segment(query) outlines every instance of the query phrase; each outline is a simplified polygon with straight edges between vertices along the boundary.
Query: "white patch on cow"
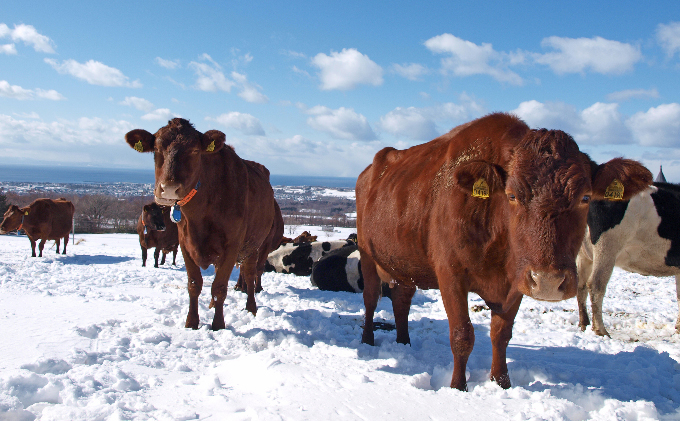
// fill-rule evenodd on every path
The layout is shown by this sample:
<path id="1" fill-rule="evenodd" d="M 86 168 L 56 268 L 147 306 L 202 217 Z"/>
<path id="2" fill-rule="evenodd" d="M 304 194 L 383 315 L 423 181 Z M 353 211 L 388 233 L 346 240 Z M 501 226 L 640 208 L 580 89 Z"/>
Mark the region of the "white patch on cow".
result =
<path id="1" fill-rule="evenodd" d="M 357 250 L 348 255 L 347 260 L 345 267 L 347 277 L 347 281 L 350 286 L 358 293 L 364 291 L 359 287 L 358 282 L 361 276 L 359 268 L 360 256 L 360 252 Z"/>
<path id="2" fill-rule="evenodd" d="M 289 255 L 305 243 L 297 244 L 288 243 L 281 246 L 269 254 L 267 260 L 275 269 L 276 272 L 281 273 L 289 273 L 295 268 L 295 264 L 284 265 L 283 261 L 285 257 Z M 323 250 L 323 242 L 311 242 L 311 251 L 309 256 L 311 257 L 313 262 L 317 262 L 321 257 L 329 252 L 329 251 L 340 248 L 348 244 L 347 240 L 340 240 L 336 241 L 326 241 L 330 246 L 329 250 Z"/>

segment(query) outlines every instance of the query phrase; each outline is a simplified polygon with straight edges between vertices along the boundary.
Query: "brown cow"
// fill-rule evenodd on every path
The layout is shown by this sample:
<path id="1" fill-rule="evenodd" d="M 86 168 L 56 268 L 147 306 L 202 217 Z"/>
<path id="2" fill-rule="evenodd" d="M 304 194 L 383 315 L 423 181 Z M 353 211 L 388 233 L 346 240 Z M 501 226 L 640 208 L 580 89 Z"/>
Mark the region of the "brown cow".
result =
<path id="1" fill-rule="evenodd" d="M 10 205 L 0 226 L 0 235 L 11 231 L 23 229 L 26 233 L 31 243 L 32 257 L 36 257 L 36 240 L 40 240 L 39 247 L 39 257 L 42 257 L 45 241 L 53 239 L 56 243 L 56 253 L 60 253 L 60 240 L 64 238 L 63 254 L 66 254 L 66 250 L 69 239 L 69 235 L 73 226 L 74 206 L 71 202 L 63 198 L 55 200 L 44 198 L 34 200 L 29 206 L 21 208 L 15 205 Z"/>
<path id="2" fill-rule="evenodd" d="M 154 152 L 155 168 L 155 201 L 160 205 L 173 206 L 171 213 L 177 222 L 180 245 L 188 276 L 189 308 L 185 327 L 197 329 L 199 325 L 198 300 L 203 284 L 200 268 L 206 269 L 212 263 L 215 267 L 215 276 L 212 286 L 210 308 L 216 307 L 212 326 L 213 330 L 224 329 L 223 304 L 227 294 L 228 281 L 233 267 L 239 263 L 246 282 L 248 293 L 246 309 L 255 315 L 257 308 L 254 295 L 257 278 L 258 260 L 275 223 L 275 199 L 269 180 L 269 171 L 260 164 L 239 158 L 231 147 L 225 146 L 225 134 L 214 129 L 201 134 L 185 119 L 175 118 L 153 135 L 145 130 L 139 129 L 128 132 L 125 137 L 128 144 L 139 152 Z"/>
<path id="3" fill-rule="evenodd" d="M 158 260 L 161 250 L 163 254 L 160 265 L 164 265 L 168 252 L 173 252 L 173 258 L 172 265 L 176 265 L 176 257 L 179 243 L 177 226 L 170 218 L 170 207 L 164 206 L 160 206 L 154 202 L 144 205 L 137 226 L 137 232 L 139 236 L 140 245 L 142 252 L 143 267 L 146 266 L 147 254 L 147 249 L 155 247 L 154 256 L 155 263 L 154 267 L 159 268 Z"/>
<path id="4" fill-rule="evenodd" d="M 523 294 L 539 300 L 558 301 L 573 297 L 577 290 L 576 258 L 585 230 L 590 198 L 603 200 L 607 188 L 616 178 L 625 188 L 625 199 L 639 192 L 652 182 L 651 174 L 639 163 L 618 158 L 597 167 L 567 133 L 553 130 L 532 130 L 514 115 L 497 113 L 469 122 L 434 140 L 405 150 L 386 148 L 377 153 L 372 163 L 359 176 L 356 187 L 357 225 L 363 277 L 366 314 L 362 343 L 374 344 L 373 315 L 379 298 L 381 281 L 393 283 L 392 299 L 398 343 L 409 343 L 408 318 L 412 297 L 417 288 L 439 288 L 448 318 L 454 365 L 451 386 L 466 391 L 465 368 L 474 343 L 474 331 L 468 314 L 467 295 L 473 291 L 483 298 L 492 312 L 490 333 L 493 351 L 490 377 L 504 388 L 510 387 L 506 358 L 506 350 Z"/>
<path id="5" fill-rule="evenodd" d="M 306 243 L 311 243 L 317 241 L 318 236 L 312 236 L 308 231 L 304 231 L 304 232 L 291 241 L 295 244 Z"/>

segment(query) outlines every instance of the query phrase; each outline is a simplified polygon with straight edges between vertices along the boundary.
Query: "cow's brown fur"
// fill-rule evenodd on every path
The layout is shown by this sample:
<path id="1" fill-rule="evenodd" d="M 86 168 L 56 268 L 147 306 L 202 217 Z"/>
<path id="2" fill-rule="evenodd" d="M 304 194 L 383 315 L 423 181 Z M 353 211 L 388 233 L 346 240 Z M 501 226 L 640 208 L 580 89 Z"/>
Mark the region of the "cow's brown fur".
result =
<path id="1" fill-rule="evenodd" d="M 177 225 L 170 218 L 170 208 L 166 206 L 160 206 L 154 202 L 144 205 L 142 212 L 138 220 L 137 229 L 142 255 L 143 266 L 146 266 L 147 254 L 147 250 L 151 248 L 155 248 L 154 255 L 154 267 L 158 268 L 160 263 L 158 261 L 161 250 L 163 253 L 161 265 L 165 264 L 166 255 L 171 252 L 173 253 L 173 259 L 172 264 L 176 266 L 176 258 L 179 242 Z"/>
<path id="2" fill-rule="evenodd" d="M 317 241 L 318 236 L 314 236 L 310 234 L 308 231 L 304 231 L 304 232 L 291 241 L 295 244 L 305 243 L 309 243 Z"/>
<path id="3" fill-rule="evenodd" d="M 451 386 L 462 390 L 466 389 L 465 367 L 474 343 L 474 331 L 468 314 L 467 293 L 474 292 L 483 298 L 492 311 L 490 335 L 493 347 L 491 377 L 502 387 L 511 387 L 505 355 L 514 322 L 523 294 L 550 301 L 570 298 L 576 294 L 577 280 L 575 260 L 585 231 L 589 197 L 603 197 L 605 188 L 616 178 L 624 184 L 627 194 L 634 194 L 651 183 L 651 174 L 635 161 L 615 160 L 598 168 L 567 133 L 550 130 L 532 130 L 515 116 L 497 113 L 467 123 L 432 141 L 401 151 L 389 147 L 379 151 L 357 180 L 357 228 L 365 287 L 364 296 L 366 315 L 362 341 L 373 345 L 373 315 L 379 298 L 381 281 L 396 283 L 392 296 L 398 343 L 409 343 L 408 315 L 415 288 L 439 288 L 449 321 L 454 367 Z M 489 186 L 489 198 L 472 197 L 472 186 L 483 177 Z"/>
<path id="4" fill-rule="evenodd" d="M 190 201 L 181 207 L 182 217 L 178 225 L 180 245 L 187 272 L 190 303 L 185 327 L 197 329 L 199 325 L 198 300 L 203 284 L 200 268 L 206 268 L 213 263 L 216 272 L 212 286 L 210 307 L 216 307 L 212 327 L 215 331 L 224 328 L 223 304 L 226 297 L 229 277 L 234 266 L 239 263 L 247 285 L 248 293 L 246 309 L 255 315 L 257 309 L 254 294 L 256 284 L 258 259 L 272 229 L 275 217 L 275 200 L 269 180 L 269 172 L 263 165 L 239 158 L 233 149 L 225 146 L 225 134 L 214 129 L 201 134 L 185 119 L 175 118 L 153 135 L 143 129 L 134 130 L 126 134 L 127 144 L 141 152 L 154 152 L 156 185 L 154 192 L 156 202 L 161 205 L 171 205 L 184 198 L 200 183 L 199 189 Z"/>
<path id="5" fill-rule="evenodd" d="M 63 254 L 66 254 L 66 250 L 69 239 L 69 235 L 73 226 L 74 206 L 71 202 L 62 198 L 55 200 L 44 198 L 34 200 L 29 206 L 21 208 L 15 205 L 10 205 L 0 226 L 0 233 L 6 233 L 20 228 L 25 231 L 31 243 L 32 257 L 36 257 L 36 241 L 40 239 L 39 248 L 39 256 L 42 257 L 45 241 L 53 239 L 56 243 L 56 252 L 60 253 L 60 242 L 63 237 L 64 243 Z"/>

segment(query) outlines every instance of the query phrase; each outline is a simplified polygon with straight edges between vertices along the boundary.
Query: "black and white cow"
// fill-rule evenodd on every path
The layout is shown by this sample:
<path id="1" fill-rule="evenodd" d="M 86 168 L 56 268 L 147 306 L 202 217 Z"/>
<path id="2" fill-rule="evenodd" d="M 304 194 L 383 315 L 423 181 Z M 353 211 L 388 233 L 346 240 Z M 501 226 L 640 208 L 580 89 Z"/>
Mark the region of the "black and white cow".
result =
<path id="1" fill-rule="evenodd" d="M 590 292 L 593 322 L 592 330 L 599 336 L 609 335 L 602 320 L 602 306 L 607 284 L 615 266 L 628 271 L 648 276 L 675 276 L 677 295 L 680 290 L 680 186 L 672 184 L 655 182 L 653 186 L 635 196 L 629 201 L 592 201 L 588 212 L 588 227 L 577 260 L 579 282 L 577 296 L 579 311 L 579 326 L 583 331 L 590 323 L 586 308 L 586 298 Z M 680 332 L 680 315 L 675 325 L 676 331 Z"/>
<path id="2" fill-rule="evenodd" d="M 311 276 L 313 263 L 317 261 L 326 254 L 332 250 L 355 244 L 353 241 L 345 240 L 338 240 L 334 241 L 329 241 L 305 243 L 289 243 L 281 246 L 269 254 L 265 266 L 265 272 L 289 273 L 299 276 Z"/>

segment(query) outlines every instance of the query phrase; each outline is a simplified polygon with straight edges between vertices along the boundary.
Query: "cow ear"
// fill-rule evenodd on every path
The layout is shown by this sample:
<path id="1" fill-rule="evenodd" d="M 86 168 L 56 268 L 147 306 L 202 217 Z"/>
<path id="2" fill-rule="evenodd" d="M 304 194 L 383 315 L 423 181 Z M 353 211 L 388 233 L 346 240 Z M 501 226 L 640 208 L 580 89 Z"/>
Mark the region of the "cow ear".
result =
<path id="1" fill-rule="evenodd" d="M 139 152 L 151 152 L 154 148 L 155 138 L 152 134 L 145 130 L 141 129 L 136 129 L 129 132 L 125 135 L 125 139 L 128 144 L 134 149 Z"/>
<path id="2" fill-rule="evenodd" d="M 611 200 L 628 200 L 637 194 L 643 191 L 653 183 L 653 176 L 650 171 L 637 161 L 620 158 L 614 158 L 608 162 L 598 166 L 594 174 L 592 183 L 593 189 L 593 193 L 592 198 L 598 200 L 608 199 Z"/>
<path id="3" fill-rule="evenodd" d="M 224 146 L 225 142 L 225 135 L 223 132 L 216 130 L 209 130 L 203 134 L 201 141 L 204 152 L 212 153 L 220 150 Z"/>
<path id="4" fill-rule="evenodd" d="M 473 161 L 460 166 L 454 170 L 453 178 L 454 184 L 467 193 L 475 197 L 486 198 L 498 192 L 504 192 L 507 176 L 504 170 L 500 166 L 483 161 Z"/>
<path id="5" fill-rule="evenodd" d="M 151 210 L 151 205 L 147 205 L 149 204 L 143 206 L 143 211 L 149 213 Z"/>

